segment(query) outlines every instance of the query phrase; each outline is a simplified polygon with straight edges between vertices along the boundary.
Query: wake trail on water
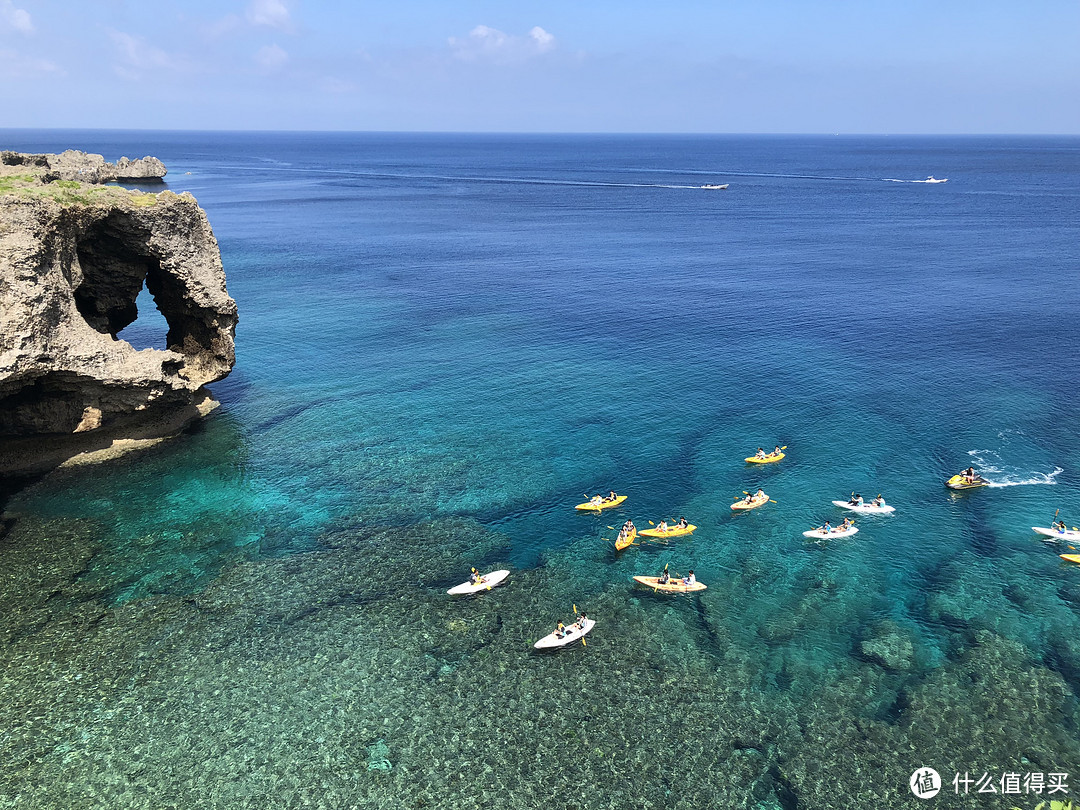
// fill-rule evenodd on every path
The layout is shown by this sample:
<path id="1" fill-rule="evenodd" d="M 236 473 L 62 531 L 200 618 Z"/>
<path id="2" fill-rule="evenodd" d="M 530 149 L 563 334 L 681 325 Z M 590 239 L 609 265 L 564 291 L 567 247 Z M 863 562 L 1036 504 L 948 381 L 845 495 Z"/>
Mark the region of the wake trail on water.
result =
<path id="1" fill-rule="evenodd" d="M 418 180 L 499 184 L 541 185 L 572 187 L 648 188 L 687 190 L 716 190 L 704 186 L 681 183 L 660 183 L 597 181 L 557 178 L 553 179 L 520 177 L 462 175 L 449 175 L 403 172 L 384 172 L 338 169 L 304 168 L 285 165 L 274 166 L 274 171 L 382 179 Z M 843 182 L 935 183 L 944 181 L 847 176 L 837 176 L 715 170 L 677 170 L 641 169 L 636 171 L 659 173 L 700 175 L 711 178 L 724 177 L 744 177 Z M 236 170 L 252 170 L 251 166 L 231 166 L 226 168 Z"/>
<path id="2" fill-rule="evenodd" d="M 456 182 L 471 182 L 495 184 L 546 185 L 560 186 L 681 189 L 706 190 L 696 185 L 656 183 L 639 183 L 515 177 L 495 176 L 449 175 L 394 172 L 382 172 L 351 170 L 302 168 L 282 166 L 275 167 L 273 171 L 323 175 L 345 176 L 378 179 L 422 180 Z M 230 170 L 243 170 L 262 171 L 248 166 L 228 166 Z"/>
<path id="3" fill-rule="evenodd" d="M 995 451 L 987 450 L 971 450 L 967 452 L 975 461 L 979 472 L 990 488 L 997 488 L 1028 485 L 1056 485 L 1058 476 L 1064 469 L 1056 466 L 1050 473 L 1023 470 L 1003 464 L 999 456 Z M 995 480 L 991 480 L 990 475 L 1000 476 Z"/>
<path id="4" fill-rule="evenodd" d="M 995 488 L 1028 485 L 1057 485 L 1056 476 L 1064 470 L 1058 466 L 1051 473 L 1035 473 L 1032 477 L 1019 479 L 1015 480 L 1009 477 L 996 481 L 987 480 L 989 488 Z M 995 472 L 988 469 L 987 472 Z"/>
<path id="5" fill-rule="evenodd" d="M 940 183 L 947 181 L 943 179 L 924 179 L 914 180 L 891 178 L 852 176 L 815 175 L 792 173 L 760 172 L 719 169 L 702 170 L 698 169 L 670 169 L 634 168 L 623 171 L 636 171 L 646 173 L 664 173 L 669 174 L 735 177 L 748 177 L 829 181 L 836 181 L 918 183 Z M 699 186 L 687 186 L 692 189 Z"/>

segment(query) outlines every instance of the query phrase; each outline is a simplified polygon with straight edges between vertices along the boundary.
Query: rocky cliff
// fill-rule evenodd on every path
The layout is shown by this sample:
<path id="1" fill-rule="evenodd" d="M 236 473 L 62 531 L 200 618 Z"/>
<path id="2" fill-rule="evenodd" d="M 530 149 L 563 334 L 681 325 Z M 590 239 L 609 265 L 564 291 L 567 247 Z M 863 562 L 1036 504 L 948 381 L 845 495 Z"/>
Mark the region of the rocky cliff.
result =
<path id="1" fill-rule="evenodd" d="M 235 302 L 229 297 L 217 242 L 204 213 L 190 194 L 151 194 L 57 178 L 56 164 L 32 155 L 16 161 L 6 152 L 0 162 L 0 470 L 41 469 L 76 458 L 96 457 L 166 436 L 215 405 L 203 385 L 226 377 L 234 363 Z M 145 284 L 168 325 L 167 350 L 136 349 L 117 335 L 137 317 L 136 299 Z"/>
<path id="2" fill-rule="evenodd" d="M 27 154 L 8 151 L 0 152 L 0 165 L 28 167 L 33 170 L 44 169 L 41 176 L 48 180 L 72 180 L 89 183 L 101 183 L 117 181 L 161 182 L 168 171 L 161 161 L 154 157 L 148 156 L 134 160 L 123 157 L 114 164 L 106 162 L 102 155 L 68 150 L 60 154 Z"/>

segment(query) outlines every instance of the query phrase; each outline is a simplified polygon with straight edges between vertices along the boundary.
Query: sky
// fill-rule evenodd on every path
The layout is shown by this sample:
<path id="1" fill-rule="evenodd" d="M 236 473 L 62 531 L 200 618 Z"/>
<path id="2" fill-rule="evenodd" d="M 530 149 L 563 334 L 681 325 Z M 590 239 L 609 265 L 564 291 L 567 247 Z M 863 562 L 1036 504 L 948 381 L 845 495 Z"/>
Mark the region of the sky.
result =
<path id="1" fill-rule="evenodd" d="M 1080 134 L 1080 0 L 669 0 L 665 3 L 605 0 L 324 0 L 0 0 L 0 127 L 65 128 L 509 132 L 957 134 Z"/>

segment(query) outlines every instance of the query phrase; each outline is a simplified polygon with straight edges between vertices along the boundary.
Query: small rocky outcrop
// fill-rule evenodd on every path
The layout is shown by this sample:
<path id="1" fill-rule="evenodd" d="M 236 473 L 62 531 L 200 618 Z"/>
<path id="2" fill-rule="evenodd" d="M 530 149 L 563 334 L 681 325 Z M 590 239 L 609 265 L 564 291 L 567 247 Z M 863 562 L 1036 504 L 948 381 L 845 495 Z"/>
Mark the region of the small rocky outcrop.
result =
<path id="1" fill-rule="evenodd" d="M 171 434 L 215 405 L 204 385 L 227 376 L 234 363 L 235 302 L 228 296 L 218 245 L 205 214 L 191 194 L 146 193 L 55 178 L 54 156 L 4 154 L 0 172 L 0 470 L 44 469 L 84 454 L 99 455 L 133 443 L 137 445 Z M 168 324 L 167 350 L 137 350 L 117 335 L 137 318 L 136 299 L 145 284 Z"/>
<path id="2" fill-rule="evenodd" d="M 20 166 L 45 169 L 47 178 L 96 184 L 118 181 L 162 182 L 168 170 L 156 157 L 148 156 L 134 160 L 123 157 L 114 164 L 105 161 L 102 155 L 73 150 L 68 150 L 60 154 L 26 154 L 9 151 L 0 152 L 0 163 L 9 166 Z"/>
<path id="3" fill-rule="evenodd" d="M 892 620 L 883 620 L 874 627 L 871 636 L 859 642 L 859 650 L 863 658 L 880 666 L 896 672 L 906 672 L 915 666 L 915 647 L 911 636 Z"/>

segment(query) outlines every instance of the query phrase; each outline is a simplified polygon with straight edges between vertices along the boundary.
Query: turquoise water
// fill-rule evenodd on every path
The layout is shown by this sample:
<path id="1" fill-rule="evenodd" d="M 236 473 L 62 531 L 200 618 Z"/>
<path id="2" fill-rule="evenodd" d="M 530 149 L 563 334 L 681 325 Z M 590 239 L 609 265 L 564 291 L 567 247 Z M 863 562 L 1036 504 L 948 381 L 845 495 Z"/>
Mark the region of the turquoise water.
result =
<path id="1" fill-rule="evenodd" d="M 239 314 L 236 371 L 213 389 L 223 407 L 175 443 L 95 470 L 57 473 L 8 499 L 5 689 L 12 730 L 0 739 L 8 806 L 302 806 L 471 806 L 483 796 L 521 807 L 846 807 L 915 802 L 906 781 L 917 766 L 953 771 L 1080 771 L 1075 691 L 1080 685 L 1080 576 L 1029 528 L 1080 517 L 1076 449 L 1080 215 L 1077 139 L 467 136 L 8 132 L 8 149 L 158 155 L 169 167 L 168 188 L 192 191 L 211 217 Z M 855 537 L 813 544 L 800 532 L 843 515 L 830 500 L 884 492 L 897 514 L 859 519 Z M 613 553 L 613 527 L 684 516 L 700 527 L 692 537 Z M 536 657 L 529 645 L 579 604 L 598 622 L 587 647 Z M 657 573 L 666 563 L 710 585 L 699 598 L 666 598 L 632 589 L 631 575 Z M 514 569 L 508 586 L 460 604 L 443 595 L 473 564 Z M 630 498 L 600 517 L 573 511 L 572 505 L 612 487 Z M 973 463 L 994 486 L 954 495 L 941 482 Z M 126 336 L 141 347 L 160 339 L 147 296 Z M 732 514 L 732 499 L 761 485 L 777 503 Z M 746 465 L 742 457 L 779 442 L 789 455 L 777 465 Z M 726 193 L 697 188 L 729 181 Z"/>

